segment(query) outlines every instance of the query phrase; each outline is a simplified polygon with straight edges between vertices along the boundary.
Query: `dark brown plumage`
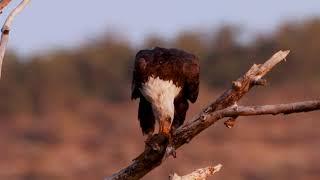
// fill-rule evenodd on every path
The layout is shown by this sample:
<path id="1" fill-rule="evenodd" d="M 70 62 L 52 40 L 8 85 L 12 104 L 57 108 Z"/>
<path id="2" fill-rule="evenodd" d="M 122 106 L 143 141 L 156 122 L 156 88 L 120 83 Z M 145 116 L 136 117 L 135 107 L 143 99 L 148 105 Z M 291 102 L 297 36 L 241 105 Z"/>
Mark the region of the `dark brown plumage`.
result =
<path id="1" fill-rule="evenodd" d="M 194 55 L 178 49 L 169 49 L 157 47 L 151 50 L 142 50 L 137 53 L 135 60 L 132 84 L 132 99 L 140 98 L 138 116 L 143 134 L 151 134 L 154 132 L 154 128 L 157 118 L 153 111 L 152 102 L 149 102 L 143 94 L 143 85 L 147 82 L 150 77 L 157 78 L 166 81 L 172 81 L 174 85 L 181 89 L 177 96 L 176 95 L 173 102 L 174 104 L 174 116 L 171 128 L 171 131 L 182 125 L 185 119 L 189 105 L 188 101 L 194 103 L 198 97 L 199 87 L 199 59 Z"/>

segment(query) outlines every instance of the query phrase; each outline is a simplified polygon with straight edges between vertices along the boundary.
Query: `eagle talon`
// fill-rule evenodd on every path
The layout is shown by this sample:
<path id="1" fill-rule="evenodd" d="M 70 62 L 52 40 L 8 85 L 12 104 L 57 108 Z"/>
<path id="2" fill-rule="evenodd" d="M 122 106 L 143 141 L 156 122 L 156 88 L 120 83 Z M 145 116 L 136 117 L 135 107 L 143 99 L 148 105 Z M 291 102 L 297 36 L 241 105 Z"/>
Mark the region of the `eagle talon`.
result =
<path id="1" fill-rule="evenodd" d="M 148 140 L 148 138 L 145 143 L 146 143 L 146 145 L 155 151 L 160 151 L 161 149 L 161 147 L 159 146 L 160 145 L 155 142 L 151 141 L 151 139 Z"/>
<path id="2" fill-rule="evenodd" d="M 176 158 L 176 153 L 175 148 L 171 145 L 169 144 L 166 149 L 165 156 L 165 158 L 169 158 L 167 157 L 172 156 L 174 158 Z"/>
<path id="3" fill-rule="evenodd" d="M 233 102 L 235 103 L 231 106 L 232 109 L 237 111 L 238 110 L 238 106 L 237 102 Z"/>
<path id="4" fill-rule="evenodd" d="M 152 143 L 151 146 L 152 149 L 156 151 L 160 151 L 161 149 L 161 147 L 156 143 Z"/>

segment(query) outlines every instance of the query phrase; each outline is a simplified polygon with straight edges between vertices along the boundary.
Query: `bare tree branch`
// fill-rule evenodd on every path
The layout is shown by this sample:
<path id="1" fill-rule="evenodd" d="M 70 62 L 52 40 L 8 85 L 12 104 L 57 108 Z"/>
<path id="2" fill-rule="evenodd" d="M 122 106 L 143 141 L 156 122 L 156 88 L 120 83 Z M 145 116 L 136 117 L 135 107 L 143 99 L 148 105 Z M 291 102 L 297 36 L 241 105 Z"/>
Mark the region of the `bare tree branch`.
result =
<path id="1" fill-rule="evenodd" d="M 277 114 L 282 113 L 286 114 L 291 113 L 309 111 L 320 109 L 319 105 L 319 101 L 311 101 L 299 103 L 275 105 L 244 107 L 243 106 L 239 107 L 234 105 L 254 86 L 257 85 L 263 85 L 267 82 L 261 79 L 276 65 L 286 58 L 290 51 L 279 51 L 263 64 L 259 65 L 253 65 L 245 75 L 232 83 L 232 87 L 223 93 L 219 98 L 209 105 L 198 115 L 189 122 L 177 129 L 173 136 L 173 145 L 177 149 L 184 144 L 189 142 L 197 135 L 205 129 L 212 125 L 220 119 L 227 117 L 231 117 L 234 119 L 240 116 L 271 114 Z M 160 145 L 160 151 L 156 151 L 146 146 L 145 151 L 140 155 L 127 167 L 107 178 L 108 180 L 125 179 L 139 179 L 156 167 L 160 165 L 164 159 L 163 158 L 167 144 L 167 140 L 163 137 L 157 134 L 152 137 L 152 141 Z"/>
<path id="2" fill-rule="evenodd" d="M 220 116 L 224 117 L 243 116 L 265 115 L 270 114 L 270 115 L 285 114 L 298 113 L 319 110 L 320 108 L 320 100 L 314 100 L 312 101 L 308 101 L 300 102 L 285 104 L 270 105 L 256 106 L 247 106 L 229 107 L 225 109 L 215 112 Z"/>
<path id="3" fill-rule="evenodd" d="M 209 105 L 197 116 L 192 120 L 181 127 L 177 129 L 173 136 L 174 141 L 173 144 L 175 147 L 177 149 L 184 144 L 190 142 L 192 139 L 194 137 L 202 131 L 211 125 L 216 121 L 209 121 L 208 117 L 215 111 L 223 109 L 233 105 L 238 101 L 254 86 L 254 82 L 259 80 L 266 74 L 277 64 L 286 58 L 290 51 L 280 51 L 276 53 L 262 65 L 253 65 L 245 75 L 233 82 L 232 87 L 228 90 L 223 93 L 219 98 Z M 153 169 L 158 166 L 162 163 L 163 156 L 167 145 L 166 139 L 158 135 L 154 135 L 151 139 L 161 146 L 160 151 L 154 151 L 153 149 L 146 147 L 145 151 L 140 155 L 127 167 L 107 178 L 107 179 L 111 180 L 122 179 L 133 179 L 131 180 L 139 179 Z"/>
<path id="4" fill-rule="evenodd" d="M 0 3 L 0 12 L 2 12 L 2 10 L 12 1 L 10 0 L 2 0 Z"/>
<path id="5" fill-rule="evenodd" d="M 179 174 L 173 173 L 173 174 L 169 176 L 169 180 L 204 180 L 208 177 L 213 175 L 221 170 L 222 166 L 223 165 L 219 164 L 218 165 L 213 167 L 211 166 L 204 168 L 198 169 L 189 174 L 182 176 L 177 175 Z"/>
<path id="6" fill-rule="evenodd" d="M 30 1 L 31 0 L 24 0 L 15 8 L 14 8 L 8 16 L 1 30 L 2 33 L 0 43 L 0 79 L 1 77 L 2 66 L 4 55 L 5 55 L 6 47 L 8 42 L 10 29 L 14 18 L 17 15 L 23 10 Z M 10 1 L 3 0 L 1 3 L 5 4 L 6 3 L 8 4 Z"/>
<path id="7" fill-rule="evenodd" d="M 307 112 L 311 111 L 320 110 L 320 100 L 313 100 L 311 101 L 297 102 L 293 103 L 283 104 L 270 105 L 254 106 L 231 106 L 221 110 L 216 111 L 207 115 L 206 118 L 206 123 L 214 123 L 221 119 L 228 117 L 243 116 L 267 115 L 274 115 L 283 114 L 285 115 L 295 113 Z M 191 129 L 197 129 L 199 125 L 198 124 L 194 124 L 188 127 Z"/>

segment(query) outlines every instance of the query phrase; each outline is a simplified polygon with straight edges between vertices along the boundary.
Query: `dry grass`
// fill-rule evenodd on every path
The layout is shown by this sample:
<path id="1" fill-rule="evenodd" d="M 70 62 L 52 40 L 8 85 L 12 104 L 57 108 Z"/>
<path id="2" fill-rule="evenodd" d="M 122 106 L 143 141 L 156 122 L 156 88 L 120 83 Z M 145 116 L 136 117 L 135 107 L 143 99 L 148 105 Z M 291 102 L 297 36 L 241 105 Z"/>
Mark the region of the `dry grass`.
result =
<path id="1" fill-rule="evenodd" d="M 69 109 L 55 108 L 40 116 L 36 117 L 26 114 L 18 114 L 14 117 L 2 118 L 0 129 L 0 179 L 101 179 L 105 176 L 111 174 L 127 164 L 141 152 L 144 146 L 144 139 L 140 132 L 137 119 L 137 103 L 129 101 L 118 104 L 111 104 L 90 100 L 83 100 L 79 105 Z M 195 169 L 213 164 L 223 163 L 224 169 L 213 178 L 218 179 L 227 179 L 240 180 L 244 179 L 261 180 L 306 179 L 315 180 L 320 178 L 320 153 L 319 112 L 311 112 L 313 113 L 285 116 L 268 116 L 262 117 L 240 118 L 235 128 L 231 129 L 224 128 L 222 121 L 216 126 L 208 129 L 189 144 L 178 150 L 178 158 L 174 160 L 171 159 L 147 175 L 144 179 L 166 179 L 169 174 L 174 171 L 180 174 L 185 174 Z M 305 86 L 288 85 L 283 87 L 271 87 L 254 89 L 240 104 L 265 104 L 295 101 L 316 98 L 320 88 L 315 85 L 309 84 Z M 189 118 L 215 97 L 223 91 L 217 90 L 211 90 L 202 86 L 199 101 L 190 107 Z"/>

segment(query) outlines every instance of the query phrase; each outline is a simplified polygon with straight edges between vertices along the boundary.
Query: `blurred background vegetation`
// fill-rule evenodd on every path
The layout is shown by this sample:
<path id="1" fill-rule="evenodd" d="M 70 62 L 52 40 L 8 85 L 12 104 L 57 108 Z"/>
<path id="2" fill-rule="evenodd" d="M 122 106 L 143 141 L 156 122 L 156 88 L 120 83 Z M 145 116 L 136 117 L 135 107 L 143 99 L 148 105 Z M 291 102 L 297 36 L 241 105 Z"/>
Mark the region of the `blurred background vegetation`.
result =
<path id="1" fill-rule="evenodd" d="M 282 25 L 274 33 L 258 35 L 248 42 L 241 42 L 239 27 L 226 25 L 216 30 L 207 32 L 187 31 L 182 32 L 172 39 L 162 39 L 155 35 L 147 38 L 142 46 L 138 47 L 134 46 L 119 35 L 107 34 L 100 37 L 95 41 L 71 50 L 58 50 L 26 58 L 17 56 L 13 51 L 6 56 L 4 67 L 4 76 L 0 85 L 0 94 L 6 99 L 1 101 L 0 111 L 1 115 L 19 112 L 26 112 L 38 114 L 46 110 L 47 102 L 53 105 L 62 107 L 75 105 L 83 98 L 93 98 L 108 102 L 128 101 L 133 61 L 135 54 L 139 49 L 150 48 L 157 46 L 180 48 L 194 53 L 201 58 L 201 83 L 216 88 L 226 87 L 233 80 L 243 73 L 254 63 L 260 63 L 280 49 L 291 49 L 290 59 L 282 69 L 272 73 L 273 78 L 272 82 L 275 86 L 280 83 L 287 83 L 320 80 L 320 74 L 319 68 L 320 63 L 318 59 L 320 42 L 320 19 L 314 19 L 300 23 L 287 23 Z M 302 75 L 303 79 L 293 79 L 288 76 L 293 73 Z"/>
<path id="2" fill-rule="evenodd" d="M 235 25 L 224 25 L 219 28 L 205 31 L 188 30 L 178 33 L 174 38 L 166 39 L 151 34 L 141 45 L 134 45 L 124 36 L 112 33 L 101 35 L 92 41 L 71 49 L 61 49 L 25 57 L 10 51 L 5 58 L 2 78 L 0 82 L 0 129 L 1 133 L 0 142 L 0 179 L 100 179 L 127 164 L 143 149 L 143 140 L 136 117 L 137 103 L 130 101 L 130 94 L 132 67 L 135 54 L 139 49 L 150 48 L 156 46 L 181 48 L 196 54 L 201 60 L 201 91 L 199 102 L 192 107 L 189 117 L 218 95 L 253 64 L 263 62 L 279 49 L 291 49 L 288 61 L 274 69 L 268 77 L 270 85 L 266 88 L 260 88 L 244 99 L 242 103 L 278 103 L 319 97 L 320 83 L 320 19 L 315 18 L 299 22 L 285 22 L 273 32 L 258 35 L 245 42 L 241 37 L 242 29 Z M 250 179 L 254 180 L 275 179 L 320 179 L 320 159 L 319 124 L 319 113 L 309 113 L 312 115 L 300 116 L 290 116 L 287 122 L 267 119 L 263 121 L 239 121 L 240 127 L 228 131 L 221 126 L 212 128 L 178 152 L 178 159 L 167 163 L 150 174 L 146 179 L 165 179 L 170 171 L 177 171 L 182 174 L 218 161 L 226 166 L 215 179 Z"/>

